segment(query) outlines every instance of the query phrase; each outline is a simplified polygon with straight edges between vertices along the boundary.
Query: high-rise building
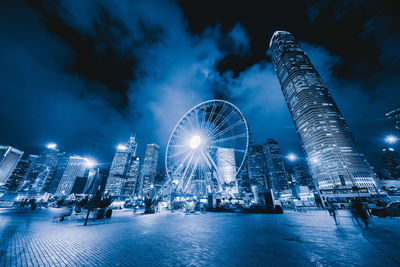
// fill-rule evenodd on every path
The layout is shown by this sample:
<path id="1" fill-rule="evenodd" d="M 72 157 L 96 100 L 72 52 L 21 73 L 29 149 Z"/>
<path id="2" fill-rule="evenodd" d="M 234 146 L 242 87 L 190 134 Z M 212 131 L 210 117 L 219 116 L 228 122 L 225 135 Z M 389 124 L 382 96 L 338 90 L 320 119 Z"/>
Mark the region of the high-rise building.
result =
<path id="1" fill-rule="evenodd" d="M 60 152 L 56 147 L 50 146 L 43 149 L 37 158 L 32 164 L 32 166 L 27 173 L 24 178 L 18 189 L 20 192 L 32 194 L 36 194 L 43 193 L 44 191 L 45 184 L 50 182 L 54 178 L 55 172 L 56 167 L 59 161 Z"/>
<path id="2" fill-rule="evenodd" d="M 111 196 L 116 198 L 121 196 L 126 179 L 126 174 L 128 170 L 131 154 L 127 147 L 123 145 L 119 145 L 116 152 L 112 162 L 106 187 L 105 191 L 111 195 Z"/>
<path id="3" fill-rule="evenodd" d="M 251 145 L 249 147 L 247 159 L 247 167 L 248 171 L 249 181 L 252 186 L 256 186 L 259 193 L 262 193 L 272 187 L 269 180 L 268 181 L 268 176 L 266 166 L 266 159 L 265 155 L 263 151 L 263 145 Z"/>
<path id="4" fill-rule="evenodd" d="M 369 188 L 371 192 L 375 192 L 376 185 L 374 172 L 362 153 L 358 149 L 343 117 L 324 83 L 300 45 L 290 33 L 283 31 L 278 31 L 273 34 L 270 43 L 270 48 L 273 62 L 277 76 L 281 85 L 282 91 L 303 146 L 312 175 L 317 182 L 320 189 L 361 187 L 362 188 Z"/>
<path id="5" fill-rule="evenodd" d="M 400 155 L 392 148 L 383 148 L 382 151 L 382 157 L 385 164 L 385 166 L 391 177 L 391 178 L 396 179 L 400 179 Z"/>
<path id="6" fill-rule="evenodd" d="M 390 119 L 398 131 L 400 132 L 400 106 L 390 111 L 385 114 L 388 119 Z"/>
<path id="7" fill-rule="evenodd" d="M 45 192 L 47 192 L 53 194 L 55 193 L 59 184 L 65 169 L 68 163 L 70 155 L 64 152 L 59 152 L 58 155 L 59 160 L 58 161 L 57 165 L 53 168 L 52 175 L 49 176 L 44 185 L 43 190 Z"/>
<path id="8" fill-rule="evenodd" d="M 87 176 L 88 172 L 88 159 L 78 156 L 69 156 L 69 160 L 60 181 L 54 196 L 66 196 L 70 195 L 72 189 L 74 184 L 77 177 L 83 177 Z"/>
<path id="9" fill-rule="evenodd" d="M 4 186 L 5 190 L 10 191 L 16 191 L 23 178 L 26 174 L 32 162 L 28 160 L 22 159 L 21 159 L 16 166 L 14 170 Z"/>
<path id="10" fill-rule="evenodd" d="M 129 168 L 127 173 L 126 176 L 126 181 L 123 190 L 122 196 L 127 197 L 133 197 L 135 192 L 136 186 L 138 186 L 138 177 L 139 172 L 140 158 L 136 156 L 134 156 L 131 160 L 129 164 Z"/>
<path id="11" fill-rule="evenodd" d="M 118 198 L 122 196 L 129 197 L 131 196 L 130 192 L 133 186 L 133 191 L 138 181 L 133 181 L 137 175 L 137 170 L 134 169 L 138 167 L 139 162 L 135 157 L 137 148 L 137 144 L 135 136 L 131 136 L 129 140 L 127 145 L 123 144 L 117 145 L 117 150 L 113 159 L 110 170 L 105 191 L 110 194 L 113 198 Z M 124 189 L 127 185 L 127 190 Z M 130 194 L 129 196 L 126 194 Z"/>
<path id="12" fill-rule="evenodd" d="M 139 196 L 143 198 L 147 196 L 152 196 L 154 192 L 154 181 L 156 173 L 158 157 L 160 147 L 156 144 L 147 144 L 143 163 L 141 167 L 140 174 L 140 184 L 138 192 L 139 192 Z"/>
<path id="13" fill-rule="evenodd" d="M 10 146 L 0 146 L 0 186 L 6 184 L 7 181 L 12 174 L 14 169 L 17 165 L 24 152 Z"/>
<path id="14" fill-rule="evenodd" d="M 288 179 L 287 175 L 282 158 L 278 142 L 274 140 L 269 138 L 263 146 L 263 151 L 265 155 L 267 165 L 268 177 L 271 186 L 275 193 L 278 193 L 288 188 Z"/>
<path id="15" fill-rule="evenodd" d="M 313 181 L 311 177 L 308 174 L 304 167 L 299 163 L 295 163 L 293 167 L 293 176 L 297 185 L 304 186 L 313 187 Z"/>
<path id="16" fill-rule="evenodd" d="M 102 193 L 104 192 L 109 174 L 109 170 L 106 168 L 101 168 L 97 167 L 99 168 L 89 170 L 88 179 L 88 180 L 85 186 L 83 193 L 86 194 L 96 195 L 98 192 Z"/>

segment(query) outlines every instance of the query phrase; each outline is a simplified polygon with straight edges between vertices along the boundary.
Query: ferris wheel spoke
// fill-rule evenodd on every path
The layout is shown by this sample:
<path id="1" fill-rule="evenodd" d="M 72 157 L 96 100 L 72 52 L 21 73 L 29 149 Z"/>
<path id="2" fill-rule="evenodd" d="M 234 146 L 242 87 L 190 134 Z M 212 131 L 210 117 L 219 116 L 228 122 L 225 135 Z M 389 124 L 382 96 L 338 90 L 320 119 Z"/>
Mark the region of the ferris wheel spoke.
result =
<path id="1" fill-rule="evenodd" d="M 183 192 L 186 192 L 187 188 L 191 181 L 194 173 L 197 168 L 198 162 L 199 160 L 197 159 L 194 164 L 189 176 L 188 177 L 188 181 L 187 181 L 185 186 L 184 187 Z"/>
<path id="2" fill-rule="evenodd" d="M 241 134 L 232 136 L 219 139 L 215 139 L 209 142 L 212 144 L 233 140 L 241 138 L 243 138 L 247 137 L 247 133 L 243 133 Z"/>
<path id="3" fill-rule="evenodd" d="M 176 168 L 171 176 L 172 178 L 177 172 L 177 171 L 181 169 L 183 165 L 189 157 L 191 154 L 192 153 L 188 153 L 185 158 L 181 161 L 177 160 L 170 168 L 171 170 L 175 168 L 176 166 Z"/>
<path id="4" fill-rule="evenodd" d="M 214 135 L 212 140 L 211 141 L 215 140 L 215 138 L 220 136 L 228 132 L 238 126 L 244 123 L 242 120 L 238 120 L 238 121 L 221 131 Z"/>
<path id="5" fill-rule="evenodd" d="M 180 155 L 182 155 L 189 152 L 188 151 L 186 148 L 186 150 L 182 150 L 173 154 L 172 154 L 167 157 L 171 158 L 174 158 Z"/>
<path id="6" fill-rule="evenodd" d="M 200 130 L 206 129 L 205 128 L 207 124 L 206 117 L 206 115 L 208 113 L 206 113 L 205 109 L 200 109 L 202 110 L 201 119 L 200 126 Z"/>
<path id="7" fill-rule="evenodd" d="M 194 152 L 190 153 L 190 157 L 189 161 L 185 166 L 184 171 L 181 177 L 181 179 L 177 187 L 178 191 L 181 188 L 186 178 L 186 174 L 189 168 L 191 167 L 194 153 L 192 153 Z"/>
<path id="8" fill-rule="evenodd" d="M 221 128 L 224 124 L 225 126 L 225 123 L 233 117 L 236 113 L 236 112 L 237 111 L 233 110 L 228 114 L 229 115 L 225 117 L 218 126 L 218 128 Z"/>
<path id="9" fill-rule="evenodd" d="M 225 110 L 227 107 L 227 105 L 223 104 L 221 110 L 217 113 L 211 114 L 211 119 L 213 115 L 216 114 L 216 115 L 212 121 L 211 120 L 211 125 L 216 125 L 216 124 L 222 115 L 225 111 Z M 214 127 L 217 129 L 218 131 L 218 127 Z M 213 134 L 213 132 L 210 133 Z M 215 113 L 215 110 L 214 111 Z M 215 129 L 214 130 L 215 132 Z"/>

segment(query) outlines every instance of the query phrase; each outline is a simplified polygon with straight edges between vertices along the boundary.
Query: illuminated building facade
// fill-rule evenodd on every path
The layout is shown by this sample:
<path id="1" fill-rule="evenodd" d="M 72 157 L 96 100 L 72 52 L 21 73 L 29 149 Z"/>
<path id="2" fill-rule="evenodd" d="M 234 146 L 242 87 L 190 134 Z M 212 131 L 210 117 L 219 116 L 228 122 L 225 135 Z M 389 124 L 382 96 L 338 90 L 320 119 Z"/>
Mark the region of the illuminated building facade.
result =
<path id="1" fill-rule="evenodd" d="M 155 193 L 154 186 L 154 182 L 155 178 L 158 159 L 159 151 L 160 147 L 156 144 L 147 144 L 143 163 L 141 167 L 140 174 L 140 183 L 138 193 L 139 191 L 139 196 L 143 198 L 147 196 L 151 196 Z"/>
<path id="2" fill-rule="evenodd" d="M 288 188 L 288 179 L 287 175 L 282 158 L 278 142 L 274 140 L 269 138 L 263 146 L 263 150 L 266 158 L 266 162 L 268 175 L 268 179 L 275 193 L 278 193 Z"/>
<path id="3" fill-rule="evenodd" d="M 400 106 L 390 111 L 385 114 L 387 118 L 391 120 L 391 121 L 399 132 L 400 132 Z"/>
<path id="4" fill-rule="evenodd" d="M 134 177 L 137 176 L 137 169 L 139 165 L 139 158 L 136 158 L 135 156 L 137 148 L 137 143 L 135 139 L 135 136 L 131 136 L 127 145 L 121 144 L 117 146 L 117 150 L 113 159 L 111 166 L 107 183 L 105 190 L 111 197 L 118 198 L 123 196 L 132 196 L 130 192 L 136 185 L 136 181 Z"/>
<path id="5" fill-rule="evenodd" d="M 0 146 L 0 185 L 4 185 L 12 174 L 13 172 L 24 152 L 10 146 Z"/>
<path id="6" fill-rule="evenodd" d="M 382 151 L 382 156 L 385 166 L 391 177 L 391 178 L 396 179 L 400 179 L 400 156 L 398 152 L 393 149 L 395 148 L 383 148 Z"/>
<path id="7" fill-rule="evenodd" d="M 131 160 L 129 166 L 129 168 L 126 175 L 126 181 L 124 186 L 122 195 L 125 197 L 132 197 L 134 196 L 136 187 L 138 183 L 138 178 L 140 162 L 140 158 L 136 156 L 134 156 Z"/>
<path id="8" fill-rule="evenodd" d="M 282 31 L 276 31 L 272 37 L 270 43 L 270 48 L 273 62 L 277 76 L 281 85 L 282 91 L 303 146 L 312 175 L 317 182 L 320 189 L 349 188 L 356 186 L 363 188 L 367 188 L 373 193 L 376 188 L 374 172 L 362 153 L 357 148 L 348 126 L 328 90 L 325 86 L 320 76 L 303 50 L 300 45 L 290 33 Z"/>
<path id="9" fill-rule="evenodd" d="M 28 160 L 21 159 L 17 164 L 12 173 L 12 174 L 9 178 L 4 186 L 4 189 L 8 191 L 16 191 L 19 185 L 23 179 L 27 172 L 32 162 Z"/>
<path id="10" fill-rule="evenodd" d="M 56 147 L 47 147 L 42 150 L 38 157 L 34 159 L 31 166 L 23 179 L 23 180 L 18 189 L 22 193 L 28 193 L 33 195 L 42 193 L 47 192 L 48 186 L 52 184 L 56 174 L 56 170 L 60 159 L 65 153 L 60 152 Z M 59 175 L 57 183 L 61 177 Z M 61 173 L 62 175 L 63 168 Z"/>
<path id="11" fill-rule="evenodd" d="M 55 196 L 67 196 L 70 194 L 74 184 L 77 177 L 83 177 L 87 174 L 88 168 L 88 159 L 82 157 L 76 156 L 70 156 L 69 159 L 68 163 L 64 171 L 59 184 L 56 191 Z"/>
<path id="12" fill-rule="evenodd" d="M 271 188 L 271 185 L 269 181 L 266 166 L 266 159 L 265 155 L 263 151 L 263 145 L 253 145 L 249 147 L 247 159 L 247 166 L 249 179 L 249 183 L 253 186 L 256 186 L 258 193 L 264 192 L 269 188 Z"/>

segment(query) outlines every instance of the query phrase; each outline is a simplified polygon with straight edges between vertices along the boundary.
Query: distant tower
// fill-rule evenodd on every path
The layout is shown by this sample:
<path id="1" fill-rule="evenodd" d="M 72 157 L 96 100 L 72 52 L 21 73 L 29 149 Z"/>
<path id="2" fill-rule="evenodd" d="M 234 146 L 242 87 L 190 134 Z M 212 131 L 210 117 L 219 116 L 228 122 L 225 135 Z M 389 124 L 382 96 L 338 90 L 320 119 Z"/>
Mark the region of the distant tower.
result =
<path id="1" fill-rule="evenodd" d="M 400 179 L 400 155 L 392 148 L 383 148 L 382 151 L 382 157 L 385 164 L 385 166 L 387 170 L 390 174 L 392 178 L 396 179 Z"/>
<path id="2" fill-rule="evenodd" d="M 398 131 L 400 132 L 400 106 L 398 106 L 398 107 L 390 111 L 385 114 L 388 119 L 390 119 Z"/>
<path id="3" fill-rule="evenodd" d="M 272 139 L 267 139 L 266 143 L 263 145 L 263 149 L 266 159 L 267 166 L 268 172 L 268 178 L 275 192 L 278 193 L 288 188 L 288 179 L 287 175 L 282 158 L 278 142 Z"/>
<path id="4" fill-rule="evenodd" d="M 37 158 L 33 163 L 29 171 L 25 176 L 23 180 L 18 189 L 19 192 L 28 193 L 34 195 L 41 193 L 43 193 L 46 183 L 50 183 L 53 179 L 55 174 L 55 170 L 59 160 L 60 152 L 56 147 L 52 146 L 50 147 L 48 146 L 40 152 L 40 154 Z"/>
<path id="5" fill-rule="evenodd" d="M 88 168 L 88 160 L 85 158 L 77 156 L 70 156 L 68 163 L 61 178 L 61 179 L 56 191 L 55 196 L 67 196 L 70 194 L 73 187 L 75 183 L 76 178 L 78 177 L 82 177 L 86 176 Z"/>
<path id="6" fill-rule="evenodd" d="M 356 146 L 348 126 L 330 94 L 324 84 L 320 76 L 299 44 L 290 33 L 283 31 L 278 31 L 273 34 L 270 43 L 270 47 L 273 63 L 286 101 L 298 133 L 301 139 L 313 177 L 317 182 L 320 189 L 341 188 L 349 188 L 356 186 L 363 188 L 368 188 L 372 192 L 376 192 L 375 176 L 372 169 Z"/>
<path id="7" fill-rule="evenodd" d="M 137 146 L 136 137 L 136 133 L 133 135 L 131 135 L 127 144 L 121 144 L 117 146 L 117 150 L 113 159 L 108 178 L 105 190 L 105 192 L 109 193 L 113 198 L 128 197 L 132 197 L 134 193 L 135 188 L 137 185 L 139 162 L 140 158 L 136 157 Z"/>
<path id="8" fill-rule="evenodd" d="M 21 159 L 16 166 L 13 171 L 12 174 L 7 181 L 4 187 L 6 191 L 16 191 L 23 178 L 27 172 L 32 162 L 28 160 Z"/>
<path id="9" fill-rule="evenodd" d="M 10 146 L 0 146 L 0 186 L 5 184 L 9 178 L 12 174 L 14 169 L 22 156 L 24 152 Z"/>
<path id="10" fill-rule="evenodd" d="M 132 137 L 132 134 L 131 136 L 128 143 L 127 147 L 129 151 L 132 155 L 132 156 L 136 156 L 137 147 L 136 136 L 136 131 L 135 133 Z"/>
<path id="11" fill-rule="evenodd" d="M 143 163 L 141 167 L 140 176 L 139 195 L 141 197 L 151 196 L 154 192 L 154 183 L 156 172 L 158 157 L 160 147 L 156 144 L 147 144 L 146 149 L 145 155 Z"/>
<path id="12" fill-rule="evenodd" d="M 126 175 L 128 171 L 130 162 L 132 155 L 129 150 L 127 146 L 123 145 L 118 145 L 114 158 L 112 162 L 107 183 L 105 190 L 107 192 L 113 197 L 117 198 L 121 197 L 126 180 Z"/>
<path id="13" fill-rule="evenodd" d="M 272 188 L 270 184 L 267 179 L 268 176 L 266 168 L 266 159 L 265 155 L 263 151 L 263 145 L 253 145 L 248 147 L 249 149 L 247 158 L 247 162 L 249 181 L 251 185 L 255 185 L 257 188 L 257 192 L 261 193 L 265 192 L 267 189 Z"/>
<path id="14" fill-rule="evenodd" d="M 135 190 L 138 185 L 138 176 L 139 172 L 140 158 L 136 156 L 135 156 L 131 159 L 130 163 L 129 168 L 126 175 L 126 180 L 123 191 L 122 195 L 125 197 L 133 197 L 135 192 Z"/>

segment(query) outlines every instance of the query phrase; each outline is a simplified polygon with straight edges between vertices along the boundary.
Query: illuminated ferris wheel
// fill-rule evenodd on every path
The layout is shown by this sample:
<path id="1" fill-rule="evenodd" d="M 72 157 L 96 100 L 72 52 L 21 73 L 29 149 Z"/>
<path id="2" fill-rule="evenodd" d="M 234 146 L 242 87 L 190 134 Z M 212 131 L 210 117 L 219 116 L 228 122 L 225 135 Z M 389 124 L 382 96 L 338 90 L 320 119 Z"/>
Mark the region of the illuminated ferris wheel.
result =
<path id="1" fill-rule="evenodd" d="M 237 107 L 227 101 L 219 100 L 211 100 L 199 104 L 187 112 L 178 122 L 170 136 L 167 147 L 165 161 L 168 177 L 172 183 L 176 191 L 182 193 L 188 193 L 202 195 L 213 192 L 237 193 L 237 186 L 236 177 L 240 170 L 246 157 L 249 140 L 249 132 L 247 123 L 244 117 Z"/>

